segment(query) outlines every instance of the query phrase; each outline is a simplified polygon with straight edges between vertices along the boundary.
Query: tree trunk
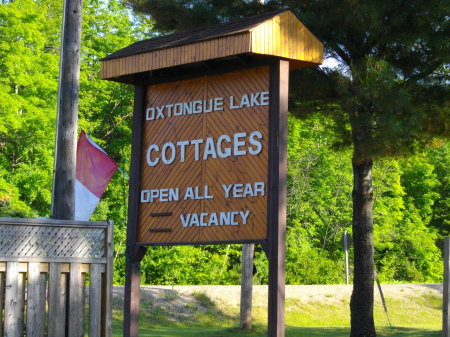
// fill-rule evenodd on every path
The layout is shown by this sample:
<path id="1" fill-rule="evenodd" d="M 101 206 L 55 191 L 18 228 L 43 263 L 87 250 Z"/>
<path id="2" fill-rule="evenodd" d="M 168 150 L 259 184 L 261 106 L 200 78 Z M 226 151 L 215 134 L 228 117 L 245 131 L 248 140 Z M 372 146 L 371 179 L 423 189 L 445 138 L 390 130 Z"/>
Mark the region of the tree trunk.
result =
<path id="1" fill-rule="evenodd" d="M 374 297 L 374 254 L 373 231 L 373 203 L 372 174 L 373 158 L 372 160 L 371 118 L 370 113 L 366 111 L 357 111 L 351 118 L 353 143 L 354 149 L 352 162 L 354 179 L 353 192 L 353 227 L 354 249 L 354 272 L 353 291 L 350 304 L 351 314 L 351 337 L 375 337 L 376 334 L 373 315 Z"/>

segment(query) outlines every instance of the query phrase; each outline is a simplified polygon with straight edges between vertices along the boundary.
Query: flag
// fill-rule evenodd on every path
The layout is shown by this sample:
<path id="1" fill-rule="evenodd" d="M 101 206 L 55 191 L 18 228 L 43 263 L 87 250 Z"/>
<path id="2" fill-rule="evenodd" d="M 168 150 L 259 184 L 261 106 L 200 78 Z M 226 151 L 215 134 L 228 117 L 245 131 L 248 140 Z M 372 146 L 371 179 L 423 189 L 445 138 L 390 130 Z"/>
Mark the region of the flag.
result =
<path id="1" fill-rule="evenodd" d="M 88 221 L 95 209 L 117 167 L 116 163 L 92 140 L 91 140 L 82 129 L 77 146 L 76 169 L 75 196 L 75 220 Z"/>

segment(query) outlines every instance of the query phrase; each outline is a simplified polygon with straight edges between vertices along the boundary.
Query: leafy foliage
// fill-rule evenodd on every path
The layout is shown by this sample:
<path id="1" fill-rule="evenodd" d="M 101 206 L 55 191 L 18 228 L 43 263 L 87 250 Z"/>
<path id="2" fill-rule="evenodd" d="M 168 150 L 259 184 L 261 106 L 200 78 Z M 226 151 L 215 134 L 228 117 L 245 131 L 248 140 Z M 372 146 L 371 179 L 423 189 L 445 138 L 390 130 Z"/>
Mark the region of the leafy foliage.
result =
<path id="1" fill-rule="evenodd" d="M 344 230 L 352 232 L 352 166 L 350 116 L 343 110 L 353 106 L 368 106 L 375 111 L 387 111 L 373 119 L 374 154 L 394 154 L 430 140 L 423 137 L 423 132 L 434 136 L 448 131 L 448 103 L 443 85 L 448 85 L 448 68 L 439 67 L 430 75 L 412 84 L 412 80 L 426 73 L 405 65 L 407 60 L 420 58 L 419 52 L 409 55 L 403 46 L 397 45 L 398 64 L 390 62 L 395 53 L 384 59 L 377 58 L 377 48 L 373 49 L 370 56 L 362 58 L 360 65 L 343 63 L 345 72 L 362 67 L 365 71 L 350 78 L 348 73 L 327 69 L 315 69 L 294 73 L 291 80 L 291 116 L 289 120 L 288 179 L 287 283 L 344 283 L 344 257 L 340 243 Z M 61 4 L 53 0 L 18 0 L 0 5 L 0 139 L 0 216 L 49 216 L 58 73 L 59 39 Z M 132 13 L 116 0 L 88 0 L 84 4 L 79 123 L 117 162 L 125 174 L 116 172 L 92 219 L 112 219 L 115 223 L 114 283 L 124 283 L 128 187 L 127 172 L 129 168 L 133 87 L 99 80 L 99 59 L 142 38 L 179 28 L 190 23 L 191 7 L 204 6 L 204 22 L 212 22 L 263 10 L 258 1 L 204 1 L 184 2 L 183 15 L 169 15 L 166 22 L 157 18 L 168 13 L 165 6 L 179 6 L 180 1 L 153 1 L 156 24 L 147 18 Z M 442 240 L 450 231 L 450 209 L 449 184 L 450 150 L 448 141 L 435 138 L 415 154 L 380 160 L 374 166 L 374 189 L 375 263 L 381 280 L 417 282 L 440 281 L 442 275 L 440 250 Z M 143 282 L 150 284 L 236 284 L 240 282 L 240 245 L 220 246 L 151 247 L 142 264 Z M 260 246 L 255 248 L 255 283 L 265 284 L 268 276 L 267 260 Z M 299 15 L 313 27 L 314 18 L 309 11 L 301 12 L 299 6 Z M 376 36 L 378 40 L 391 47 L 399 43 Z M 344 60 L 344 56 L 332 51 L 333 44 L 326 44 L 330 53 Z M 421 48 L 442 48 L 427 41 Z M 420 132 L 404 141 L 404 137 L 414 130 Z M 325 32 L 319 34 L 345 34 L 340 30 Z M 344 102 L 341 97 L 350 93 L 352 98 Z M 312 83 L 320 84 L 320 90 L 312 90 Z M 411 109 L 420 112 L 412 119 Z M 267 6 L 273 8 L 279 5 L 272 1 Z M 226 12 L 216 12 L 226 5 Z M 431 59 L 427 59 L 431 66 L 436 63 Z M 365 15 L 358 20 L 369 20 Z"/>

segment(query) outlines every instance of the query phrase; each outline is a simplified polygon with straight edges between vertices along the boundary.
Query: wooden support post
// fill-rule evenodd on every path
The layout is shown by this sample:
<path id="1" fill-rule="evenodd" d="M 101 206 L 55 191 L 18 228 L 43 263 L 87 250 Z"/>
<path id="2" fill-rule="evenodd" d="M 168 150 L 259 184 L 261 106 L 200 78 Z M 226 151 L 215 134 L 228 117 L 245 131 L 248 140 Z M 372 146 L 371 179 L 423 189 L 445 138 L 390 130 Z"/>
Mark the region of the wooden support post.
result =
<path id="1" fill-rule="evenodd" d="M 444 237 L 444 272 L 443 295 L 443 311 L 442 334 L 443 337 L 450 337 L 450 317 L 449 313 L 450 305 L 450 250 L 450 237 Z"/>
<path id="2" fill-rule="evenodd" d="M 129 200 L 128 205 L 128 221 L 127 240 L 126 263 L 125 291 L 124 298 L 124 316 L 123 337 L 138 337 L 138 332 L 139 299 L 140 293 L 140 262 L 144 256 L 146 251 L 146 247 L 136 247 L 137 235 L 137 227 L 139 204 L 140 161 L 141 149 L 142 119 L 143 119 L 144 87 L 142 84 L 137 84 L 135 88 L 133 123 L 132 148 L 130 170 L 130 174 L 133 178 L 130 184 Z"/>
<path id="3" fill-rule="evenodd" d="M 65 0 L 64 3 L 62 33 L 62 39 L 60 67 L 60 74 L 58 96 L 58 104 L 54 162 L 54 173 L 52 195 L 52 203 L 51 218 L 70 220 L 74 219 L 75 201 L 76 157 L 77 125 L 78 115 L 78 98 L 80 63 L 80 46 L 81 34 L 82 0 Z"/>
<path id="4" fill-rule="evenodd" d="M 123 337 L 138 337 L 138 321 L 140 297 L 140 262 L 146 253 L 147 247 L 128 247 L 126 254 L 126 270 L 124 302 L 124 318 Z"/>
<path id="5" fill-rule="evenodd" d="M 101 337 L 108 337 L 112 336 L 112 308 L 113 286 L 113 264 L 114 242 L 114 221 L 108 221 L 107 230 L 105 240 L 105 255 L 107 259 L 106 269 L 104 274 L 102 278 L 102 290 L 103 292 L 102 297 L 103 299 L 101 307 L 102 314 L 101 331 Z"/>
<path id="6" fill-rule="evenodd" d="M 349 259 L 348 255 L 349 243 L 349 236 L 347 231 L 344 231 L 344 243 L 345 259 L 345 263 L 346 281 L 346 285 L 350 284 L 349 283 Z"/>
<path id="7" fill-rule="evenodd" d="M 286 214 L 286 204 L 287 188 L 286 184 L 287 164 L 287 123 L 289 68 L 289 61 L 278 60 L 272 64 L 270 72 L 270 112 L 269 121 L 270 125 L 269 174 L 270 179 L 269 186 L 269 193 L 268 236 L 269 284 L 268 313 L 268 337 L 284 337 L 285 333 L 284 307 L 285 303 L 285 268 Z"/>
<path id="8" fill-rule="evenodd" d="M 241 279 L 241 291 L 240 314 L 240 328 L 244 330 L 250 331 L 252 328 L 252 297 L 253 275 L 254 244 L 243 244 L 242 249 L 242 256 Z"/>

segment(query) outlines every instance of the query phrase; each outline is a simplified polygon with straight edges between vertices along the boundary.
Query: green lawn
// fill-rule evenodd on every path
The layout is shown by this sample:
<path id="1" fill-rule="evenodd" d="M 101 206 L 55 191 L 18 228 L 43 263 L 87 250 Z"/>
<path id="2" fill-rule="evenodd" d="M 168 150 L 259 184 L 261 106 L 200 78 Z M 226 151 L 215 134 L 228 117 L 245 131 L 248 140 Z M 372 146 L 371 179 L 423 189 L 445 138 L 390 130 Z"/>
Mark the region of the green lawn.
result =
<path id="1" fill-rule="evenodd" d="M 236 329 L 210 328 L 181 327 L 164 328 L 160 327 L 150 329 L 144 328 L 140 330 L 139 336 L 144 337 L 148 336 L 169 337 L 221 337 L 267 337 L 265 330 L 257 327 L 256 332 L 248 333 L 242 332 Z M 298 327 L 292 327 L 286 326 L 286 337 L 349 337 L 349 328 L 317 327 L 310 327 L 306 328 Z M 438 337 L 442 336 L 441 331 L 421 329 L 405 328 L 395 328 L 383 327 L 377 329 L 378 337 Z M 122 336 L 122 331 L 115 328 L 113 336 Z"/>

